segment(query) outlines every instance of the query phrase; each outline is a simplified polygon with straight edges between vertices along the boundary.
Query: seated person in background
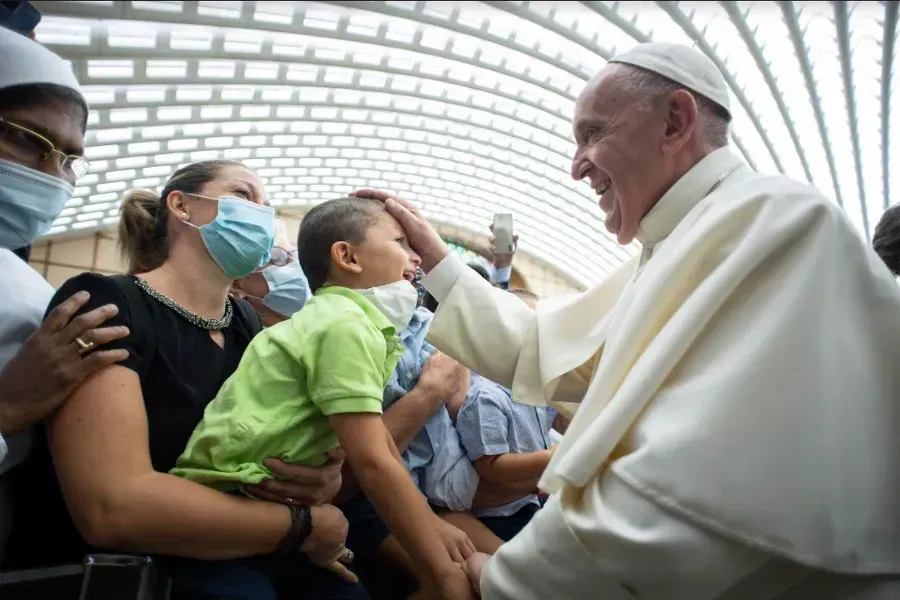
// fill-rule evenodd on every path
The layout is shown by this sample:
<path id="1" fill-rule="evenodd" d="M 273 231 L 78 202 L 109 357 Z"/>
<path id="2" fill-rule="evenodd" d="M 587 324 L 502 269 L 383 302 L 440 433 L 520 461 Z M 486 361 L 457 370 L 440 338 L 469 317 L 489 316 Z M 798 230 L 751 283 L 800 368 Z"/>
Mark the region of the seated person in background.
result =
<path id="1" fill-rule="evenodd" d="M 484 279 L 489 282 L 491 282 L 491 274 L 481 265 L 476 262 L 471 262 L 467 265 Z"/>
<path id="2" fill-rule="evenodd" d="M 461 444 L 450 414 L 450 406 L 462 406 L 469 389 L 469 371 L 449 357 L 436 351 L 425 339 L 433 314 L 422 307 L 415 311 L 409 326 L 399 335 L 405 350 L 384 391 L 385 422 L 395 441 L 413 480 L 431 504 L 439 509 L 448 509 L 455 516 L 447 520 L 468 534 L 478 551 L 492 554 L 502 542 L 468 512 L 474 504 L 484 501 L 484 494 L 490 486 L 482 486 L 479 477 Z M 429 412 L 426 422 L 394 418 L 401 405 L 420 404 Z M 519 494 L 498 484 L 494 491 L 505 495 L 502 504 Z"/>
<path id="3" fill-rule="evenodd" d="M 505 541 L 509 541 L 526 525 L 541 506 L 537 493 L 537 484 L 556 448 L 550 441 L 550 433 L 557 415 L 555 410 L 549 407 L 537 407 L 514 402 L 510 390 L 473 373 L 470 391 L 456 421 L 456 427 L 463 445 L 482 480 L 505 483 L 528 482 L 532 492 L 504 506 L 477 509 L 472 511 L 492 532 Z M 516 290 L 514 293 L 533 308 L 537 297 L 526 290 Z"/>
<path id="4" fill-rule="evenodd" d="M 900 205 L 893 205 L 885 211 L 875 228 L 872 243 L 874 251 L 882 260 L 895 277 L 900 277 Z"/>
<path id="5" fill-rule="evenodd" d="M 284 223 L 280 220 L 276 220 L 276 234 L 269 265 L 252 273 L 245 277 L 234 282 L 231 295 L 248 301 L 258 313 L 264 326 L 268 327 L 285 320 L 301 309 L 312 295 L 305 275 L 300 264 L 297 260 L 295 245 L 288 238 Z"/>
<path id="6" fill-rule="evenodd" d="M 208 407 L 172 473 L 224 491 L 240 490 L 244 484 L 255 484 L 272 475 L 262 462 L 273 455 L 289 462 L 312 466 L 325 464 L 329 452 L 341 445 L 365 493 L 396 539 L 389 539 L 383 524 L 366 510 L 371 506 L 362 498 L 340 505 L 351 522 L 347 545 L 362 554 L 376 549 L 407 565 L 419 581 L 420 593 L 447 600 L 472 598 L 468 580 L 439 535 L 437 520 L 411 479 L 382 420 L 382 393 L 403 349 L 396 334 L 408 325 L 416 306 L 417 294 L 411 282 L 421 259 L 406 244 L 405 232 L 377 201 L 345 197 L 317 205 L 303 218 L 298 237 L 298 255 L 314 296 L 293 318 L 264 330 L 250 343 L 237 369 Z M 473 550 L 467 547 L 460 557 L 467 558 Z"/>

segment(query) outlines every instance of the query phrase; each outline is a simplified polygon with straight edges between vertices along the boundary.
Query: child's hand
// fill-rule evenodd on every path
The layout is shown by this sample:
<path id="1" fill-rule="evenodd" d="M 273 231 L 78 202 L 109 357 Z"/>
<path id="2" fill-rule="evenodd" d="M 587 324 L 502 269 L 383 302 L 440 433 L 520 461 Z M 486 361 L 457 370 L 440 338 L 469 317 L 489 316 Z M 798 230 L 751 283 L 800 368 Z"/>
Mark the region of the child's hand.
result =
<path id="1" fill-rule="evenodd" d="M 451 559 L 456 563 L 462 565 L 476 550 L 468 535 L 458 528 L 436 516 L 435 519 L 435 524 L 439 538 L 449 554 Z"/>
<path id="2" fill-rule="evenodd" d="M 427 390 L 429 395 L 443 402 L 447 401 L 458 391 L 465 380 L 465 369 L 456 361 L 437 350 L 428 360 L 423 368 L 418 385 L 423 387 Z"/>
<path id="3" fill-rule="evenodd" d="M 301 546 L 300 550 L 307 555 L 311 562 L 332 572 L 351 583 L 355 583 L 359 578 L 338 561 L 346 556 L 347 550 L 345 544 L 349 526 L 347 519 L 339 509 L 330 504 L 311 508 L 313 530 Z"/>

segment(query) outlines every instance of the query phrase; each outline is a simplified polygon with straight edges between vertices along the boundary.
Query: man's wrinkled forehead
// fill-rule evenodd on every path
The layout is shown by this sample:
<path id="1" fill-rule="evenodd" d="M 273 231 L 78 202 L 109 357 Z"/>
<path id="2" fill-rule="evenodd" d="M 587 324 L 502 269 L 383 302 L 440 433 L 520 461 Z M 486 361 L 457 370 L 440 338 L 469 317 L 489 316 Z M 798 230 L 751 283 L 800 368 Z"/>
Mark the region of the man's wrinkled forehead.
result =
<path id="1" fill-rule="evenodd" d="M 579 129 L 600 120 L 609 120 L 628 103 L 622 102 L 624 95 L 624 90 L 621 84 L 621 66 L 616 64 L 609 64 L 588 81 L 576 100 L 575 111 L 573 121 L 573 129 L 577 134 Z"/>

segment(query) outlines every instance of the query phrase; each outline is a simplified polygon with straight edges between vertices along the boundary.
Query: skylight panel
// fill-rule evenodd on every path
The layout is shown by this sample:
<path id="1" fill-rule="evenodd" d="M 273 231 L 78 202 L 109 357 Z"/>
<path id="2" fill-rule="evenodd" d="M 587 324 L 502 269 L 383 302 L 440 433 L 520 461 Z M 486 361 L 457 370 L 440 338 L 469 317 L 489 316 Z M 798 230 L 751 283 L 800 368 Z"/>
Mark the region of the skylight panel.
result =
<path id="1" fill-rule="evenodd" d="M 245 2 L 232 0 L 199 0 L 197 11 L 199 15 L 227 19 L 236 19 L 240 18 L 244 3 Z"/>

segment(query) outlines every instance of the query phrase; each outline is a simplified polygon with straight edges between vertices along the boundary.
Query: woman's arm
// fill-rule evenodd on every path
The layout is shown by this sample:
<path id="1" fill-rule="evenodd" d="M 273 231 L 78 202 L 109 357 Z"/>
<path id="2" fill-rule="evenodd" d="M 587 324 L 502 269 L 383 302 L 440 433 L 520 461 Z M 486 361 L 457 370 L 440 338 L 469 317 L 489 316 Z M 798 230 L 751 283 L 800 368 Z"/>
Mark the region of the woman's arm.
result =
<path id="1" fill-rule="evenodd" d="M 268 553 L 276 548 L 290 527 L 290 512 L 286 506 L 228 495 L 171 475 L 154 471 L 150 460 L 147 421 L 138 375 L 126 367 L 110 366 L 88 379 L 49 421 L 48 428 L 53 461 L 68 508 L 77 527 L 89 543 L 98 547 L 208 559 L 224 559 Z"/>
<path id="2" fill-rule="evenodd" d="M 410 556 L 425 572 L 426 579 L 433 582 L 439 581 L 459 568 L 451 560 L 449 554 L 438 537 L 434 521 L 435 517 L 407 472 L 382 422 L 381 415 L 374 413 L 347 413 L 332 415 L 329 420 L 363 489 L 379 515 Z"/>

